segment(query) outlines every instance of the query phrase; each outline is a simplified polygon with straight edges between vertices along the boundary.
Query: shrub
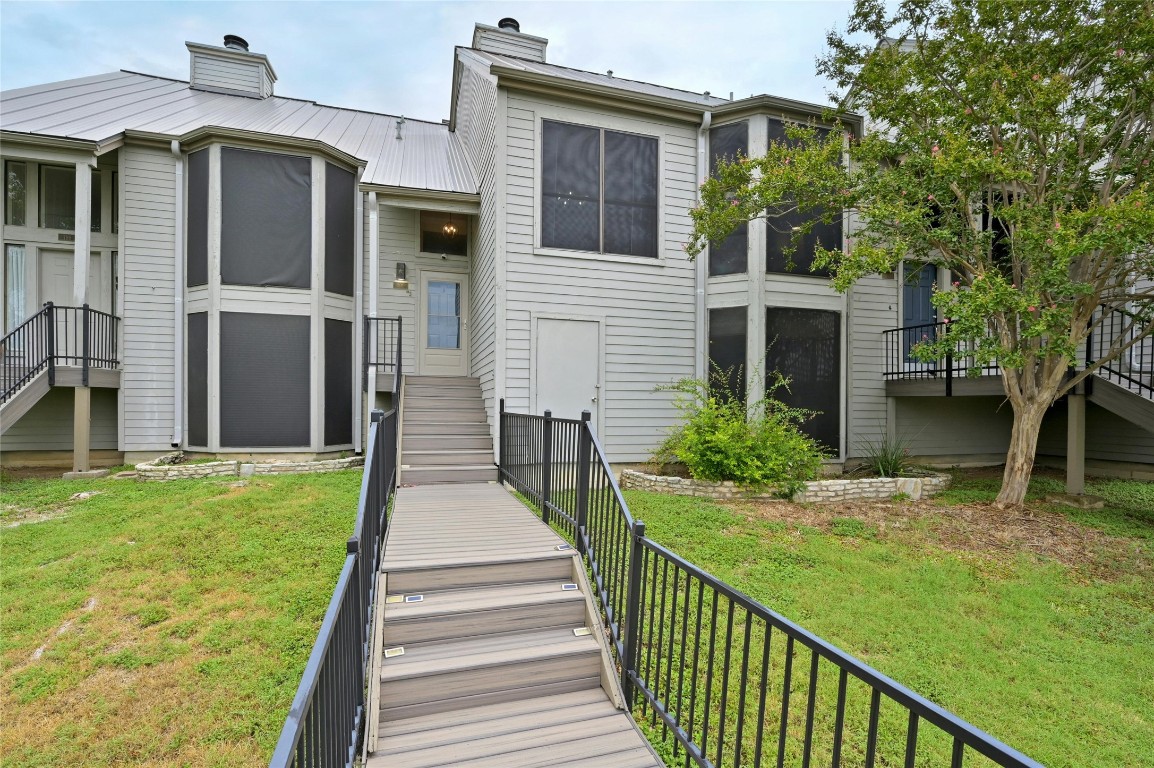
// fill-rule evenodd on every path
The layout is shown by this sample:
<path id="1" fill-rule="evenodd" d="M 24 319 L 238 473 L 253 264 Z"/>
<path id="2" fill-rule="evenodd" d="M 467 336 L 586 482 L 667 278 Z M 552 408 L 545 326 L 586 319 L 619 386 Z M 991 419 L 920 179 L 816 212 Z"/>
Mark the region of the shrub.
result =
<path id="1" fill-rule="evenodd" d="M 675 459 L 685 464 L 693 478 L 710 481 L 731 481 L 744 485 L 758 487 L 773 486 L 786 496 L 791 496 L 803 487 L 804 482 L 817 477 L 825 454 L 818 443 L 800 431 L 799 426 L 813 416 L 814 412 L 788 406 L 772 397 L 779 389 L 788 387 L 788 380 L 776 373 L 771 375 L 771 386 L 767 396 L 747 409 L 742 402 L 728 395 L 725 386 L 718 386 L 725 374 L 716 370 L 711 380 L 686 378 L 657 389 L 675 393 L 674 404 L 684 417 L 684 423 L 672 429 L 655 456 L 656 461 L 664 463 Z"/>
<path id="2" fill-rule="evenodd" d="M 910 459 L 909 445 L 911 441 L 907 437 L 886 435 L 876 440 L 864 439 L 858 442 L 858 447 L 862 454 L 862 467 L 868 472 L 879 477 L 895 477 L 909 473 L 915 467 Z"/>

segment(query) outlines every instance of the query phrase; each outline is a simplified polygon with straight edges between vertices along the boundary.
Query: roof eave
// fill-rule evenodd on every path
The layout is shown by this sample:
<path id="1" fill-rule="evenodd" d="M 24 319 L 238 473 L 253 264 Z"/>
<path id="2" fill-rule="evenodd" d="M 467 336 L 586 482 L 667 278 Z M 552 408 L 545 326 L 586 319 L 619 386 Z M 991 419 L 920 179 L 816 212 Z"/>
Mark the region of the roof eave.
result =
<path id="1" fill-rule="evenodd" d="M 829 107 L 791 99 L 763 94 L 717 106 L 712 111 L 715 120 L 749 114 L 764 113 L 775 110 L 801 117 L 819 115 L 825 112 Z M 838 112 L 834 114 L 838 121 L 852 124 L 860 128 L 863 123 L 863 116 L 847 112 Z"/>

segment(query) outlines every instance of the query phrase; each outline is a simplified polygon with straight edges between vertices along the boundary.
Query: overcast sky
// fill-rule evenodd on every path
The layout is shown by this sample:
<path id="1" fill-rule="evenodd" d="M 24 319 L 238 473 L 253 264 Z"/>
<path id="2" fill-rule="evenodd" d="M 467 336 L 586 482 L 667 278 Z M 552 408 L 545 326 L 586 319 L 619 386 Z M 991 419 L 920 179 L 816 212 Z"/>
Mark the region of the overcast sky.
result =
<path id="1" fill-rule="evenodd" d="M 143 2 L 0 2 L 0 86 L 3 90 L 124 69 L 187 80 L 189 60 L 184 41 L 220 45 L 224 34 L 238 34 L 250 42 L 250 50 L 268 55 L 278 76 L 276 94 L 336 105 L 432 120 L 448 117 L 453 45 L 469 45 L 475 21 L 494 25 L 503 15 L 518 18 L 523 32 L 548 38 L 548 62 L 676 87 L 739 98 L 762 92 L 826 105 L 828 84 L 815 75 L 814 58 L 824 50 L 825 33 L 832 27 L 844 28 L 851 3 L 839 0 L 783 0 L 776 2 Z"/>

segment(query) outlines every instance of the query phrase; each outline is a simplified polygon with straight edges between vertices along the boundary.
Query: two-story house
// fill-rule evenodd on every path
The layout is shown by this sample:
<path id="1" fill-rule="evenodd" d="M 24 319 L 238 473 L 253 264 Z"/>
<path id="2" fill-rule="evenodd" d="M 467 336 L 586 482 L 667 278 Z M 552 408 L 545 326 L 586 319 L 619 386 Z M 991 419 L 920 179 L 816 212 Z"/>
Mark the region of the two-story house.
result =
<path id="1" fill-rule="evenodd" d="M 975 387 L 930 375 L 906 359 L 896 328 L 935 321 L 928 297 L 938 275 L 915 264 L 901 274 L 866 278 L 845 295 L 834 292 L 801 248 L 790 269 L 782 255 L 790 222 L 753 220 L 694 262 L 683 252 L 699 187 L 719 157 L 759 154 L 789 121 L 822 122 L 822 107 L 769 96 L 731 100 L 548 63 L 547 40 L 521 32 L 515 19 L 476 25 L 471 45 L 454 50 L 450 118 L 436 123 L 276 96 L 273 63 L 233 35 L 220 46 L 190 43 L 188 82 L 124 71 L 3 92 L 0 132 L 7 189 L 4 205 L 3 461 L 137 461 L 176 449 L 205 454 L 333 454 L 361 449 L 368 409 L 407 400 L 402 448 L 409 481 L 492 478 L 498 408 L 575 417 L 587 409 L 613 462 L 644 462 L 678 415 L 659 385 L 708 372 L 710 364 L 742 367 L 741 389 L 763 392 L 766 368 L 793 378 L 789 401 L 822 412 L 808 427 L 840 465 L 861 455 L 863 442 L 890 432 L 906 435 L 918 455 L 945 463 L 999 460 L 1011 422 L 994 377 Z M 1089 406 L 1086 453 L 1128 472 L 1154 463 L 1149 375 L 1135 368 L 1136 385 L 1108 403 Z M 1066 429 L 1057 408 L 1040 451 L 1063 462 Z M 822 243 L 843 242 L 851 219 L 816 231 Z M 842 121 L 860 131 L 862 119 L 843 114 Z"/>

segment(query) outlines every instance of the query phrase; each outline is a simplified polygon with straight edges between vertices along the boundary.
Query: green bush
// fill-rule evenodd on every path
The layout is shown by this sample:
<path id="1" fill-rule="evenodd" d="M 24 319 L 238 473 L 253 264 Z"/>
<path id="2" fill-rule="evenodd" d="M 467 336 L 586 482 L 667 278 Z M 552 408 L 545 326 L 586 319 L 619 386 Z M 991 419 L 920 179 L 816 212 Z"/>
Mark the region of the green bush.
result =
<path id="1" fill-rule="evenodd" d="M 912 441 L 904 436 L 892 436 L 885 433 L 882 437 L 875 439 L 864 439 L 858 442 L 858 447 L 862 457 L 862 466 L 868 473 L 881 477 L 897 477 L 910 473 L 915 467 L 911 460 L 909 447 Z"/>
<path id="2" fill-rule="evenodd" d="M 666 463 L 675 460 L 684 464 L 693 478 L 710 481 L 729 481 L 753 487 L 773 486 L 784 496 L 791 496 L 803 487 L 804 482 L 818 477 L 824 454 L 818 443 L 800 431 L 799 426 L 813 416 L 814 412 L 788 406 L 772 397 L 779 389 L 788 387 L 788 380 L 778 374 L 770 374 L 772 384 L 766 397 L 746 409 L 744 403 L 728 395 L 724 383 L 729 380 L 722 372 L 715 372 L 711 380 L 686 378 L 658 389 L 675 393 L 674 404 L 684 417 L 684 423 L 673 428 L 655 456 L 656 461 Z"/>

